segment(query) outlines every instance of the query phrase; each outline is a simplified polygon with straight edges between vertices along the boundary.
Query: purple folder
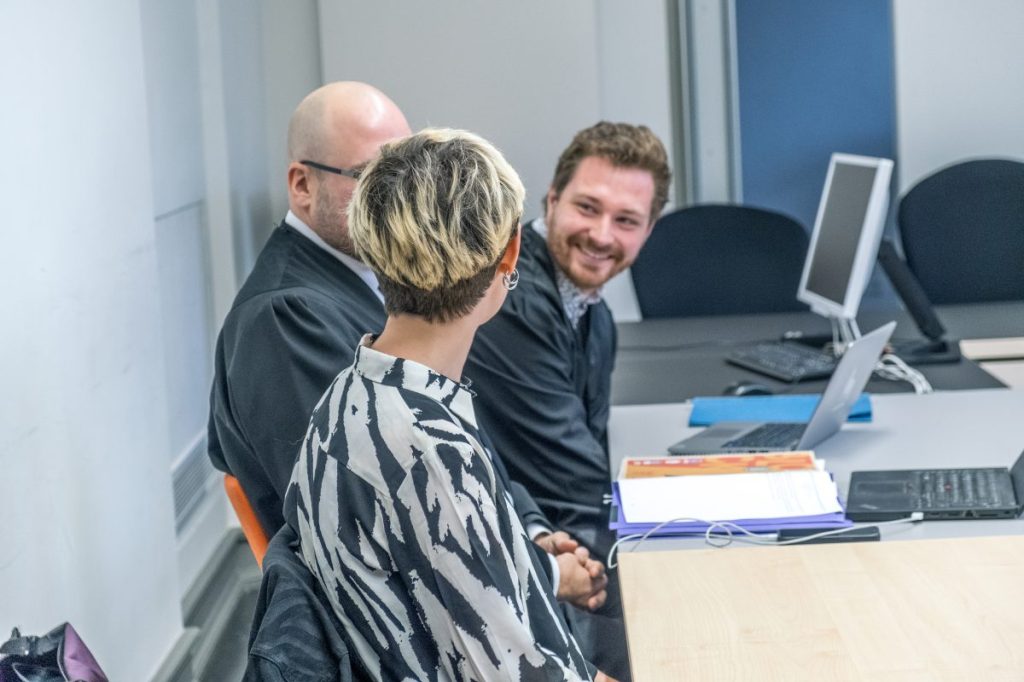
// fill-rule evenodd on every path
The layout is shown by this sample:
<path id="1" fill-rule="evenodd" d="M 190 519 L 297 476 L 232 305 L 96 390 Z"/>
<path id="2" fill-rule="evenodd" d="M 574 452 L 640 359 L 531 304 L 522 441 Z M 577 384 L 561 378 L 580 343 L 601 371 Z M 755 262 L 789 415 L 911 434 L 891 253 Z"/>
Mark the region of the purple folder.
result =
<path id="1" fill-rule="evenodd" d="M 828 514 L 770 519 L 722 519 L 718 521 L 728 521 L 754 533 L 772 533 L 785 528 L 837 528 L 848 527 L 854 525 L 845 516 L 843 511 Z M 613 486 L 612 501 L 617 517 L 609 523 L 609 528 L 618 532 L 619 537 L 632 534 L 643 534 L 654 528 L 659 524 L 647 523 L 629 523 L 623 513 L 618 484 L 616 482 Z M 675 522 L 663 526 L 652 535 L 664 535 L 704 533 L 709 526 L 705 523 L 693 522 Z"/>

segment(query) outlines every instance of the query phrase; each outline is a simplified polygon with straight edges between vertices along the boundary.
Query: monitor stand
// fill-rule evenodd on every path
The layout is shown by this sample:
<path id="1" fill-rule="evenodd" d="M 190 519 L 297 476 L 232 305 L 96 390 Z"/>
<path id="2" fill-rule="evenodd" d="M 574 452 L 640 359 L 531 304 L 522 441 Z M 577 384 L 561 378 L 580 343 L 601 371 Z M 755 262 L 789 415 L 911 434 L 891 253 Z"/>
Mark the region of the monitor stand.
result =
<path id="1" fill-rule="evenodd" d="M 937 316 L 922 286 L 898 253 L 893 242 L 884 238 L 879 245 L 878 260 L 922 334 L 928 340 L 895 340 L 890 342 L 895 354 L 911 365 L 956 363 L 960 361 L 961 357 L 958 341 L 945 338 L 946 330 Z"/>
<path id="2" fill-rule="evenodd" d="M 893 353 L 910 365 L 949 364 L 958 362 L 962 358 L 958 341 L 942 338 L 937 339 L 891 339 L 888 345 Z M 850 334 L 859 334 L 855 324 L 851 327 L 845 326 L 842 321 L 832 319 L 834 334 L 787 334 L 783 340 L 799 343 L 821 351 L 831 344 L 839 343 L 841 348 L 849 342 Z M 840 330 L 844 328 L 848 329 L 846 333 Z"/>
<path id="3" fill-rule="evenodd" d="M 782 341 L 795 342 L 823 352 L 829 349 L 836 358 L 841 355 L 846 345 L 860 337 L 860 332 L 855 320 L 834 317 L 823 313 L 819 310 L 815 310 L 812 305 L 812 311 L 824 317 L 830 321 L 832 328 L 832 334 L 805 334 L 797 332 L 788 332 L 782 337 Z"/>
<path id="4" fill-rule="evenodd" d="M 958 341 L 942 339 L 932 340 L 894 340 L 889 341 L 894 353 L 910 365 L 947 364 L 960 362 L 961 354 Z"/>

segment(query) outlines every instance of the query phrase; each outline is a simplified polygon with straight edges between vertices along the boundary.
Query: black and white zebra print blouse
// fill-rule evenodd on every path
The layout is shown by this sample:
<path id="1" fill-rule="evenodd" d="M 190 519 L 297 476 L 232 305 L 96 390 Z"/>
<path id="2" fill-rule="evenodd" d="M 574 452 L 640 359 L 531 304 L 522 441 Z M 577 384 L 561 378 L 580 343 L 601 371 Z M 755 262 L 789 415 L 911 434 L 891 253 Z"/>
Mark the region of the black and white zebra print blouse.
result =
<path id="1" fill-rule="evenodd" d="M 298 527 L 304 559 L 327 592 L 332 605 L 351 638 L 358 660 L 375 678 L 387 680 L 574 680 L 588 677 L 586 667 L 514 508 L 508 491 L 495 474 L 490 453 L 480 444 L 470 389 L 424 366 L 372 350 L 368 335 L 357 348 L 354 365 L 340 373 L 316 406 L 292 476 L 288 515 Z"/>

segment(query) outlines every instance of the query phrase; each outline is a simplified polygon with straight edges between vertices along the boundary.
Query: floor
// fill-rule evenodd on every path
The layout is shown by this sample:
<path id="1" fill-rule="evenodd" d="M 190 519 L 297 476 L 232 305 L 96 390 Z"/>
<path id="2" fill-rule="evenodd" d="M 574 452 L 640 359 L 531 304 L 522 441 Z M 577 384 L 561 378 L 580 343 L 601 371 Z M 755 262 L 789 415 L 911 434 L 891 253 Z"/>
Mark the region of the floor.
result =
<path id="1" fill-rule="evenodd" d="M 244 593 L 244 599 L 238 601 L 226 623 L 225 628 L 214 647 L 215 654 L 211 656 L 204 670 L 197 674 L 197 679 L 201 682 L 223 682 L 242 679 L 246 665 L 248 639 L 254 605 L 258 590 L 251 590 Z"/>
<path id="2" fill-rule="evenodd" d="M 200 682 L 226 682 L 242 679 L 246 667 L 248 638 L 260 582 L 261 574 L 244 538 L 236 529 L 225 538 L 223 549 L 207 569 L 207 575 L 200 581 L 203 585 L 187 598 L 184 606 L 186 626 L 197 628 L 199 632 L 193 649 L 192 670 L 196 680 Z"/>

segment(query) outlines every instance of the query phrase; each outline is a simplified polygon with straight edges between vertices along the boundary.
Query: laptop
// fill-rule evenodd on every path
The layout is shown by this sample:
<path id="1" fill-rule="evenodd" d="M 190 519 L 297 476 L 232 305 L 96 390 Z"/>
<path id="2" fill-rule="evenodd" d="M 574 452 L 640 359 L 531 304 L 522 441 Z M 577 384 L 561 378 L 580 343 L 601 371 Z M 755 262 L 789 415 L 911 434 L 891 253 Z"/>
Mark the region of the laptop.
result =
<path id="1" fill-rule="evenodd" d="M 890 322 L 848 345 L 833 373 L 809 422 L 719 422 L 688 438 L 669 447 L 669 453 L 676 455 L 694 455 L 809 450 L 837 432 L 846 420 L 852 407 L 872 374 L 878 360 L 895 327 L 896 322 Z"/>
<path id="2" fill-rule="evenodd" d="M 1024 509 L 1024 451 L 1009 471 L 1006 467 L 950 469 L 870 471 L 852 473 L 847 504 L 847 517 L 854 521 L 880 521 L 907 517 L 914 512 L 923 512 L 925 520 L 980 519 L 995 519 L 1016 518 Z"/>

